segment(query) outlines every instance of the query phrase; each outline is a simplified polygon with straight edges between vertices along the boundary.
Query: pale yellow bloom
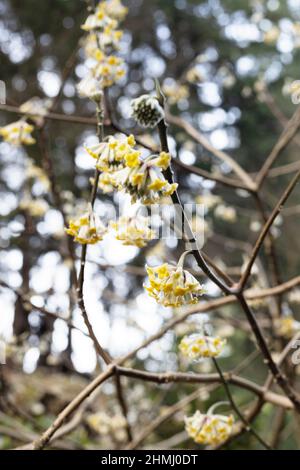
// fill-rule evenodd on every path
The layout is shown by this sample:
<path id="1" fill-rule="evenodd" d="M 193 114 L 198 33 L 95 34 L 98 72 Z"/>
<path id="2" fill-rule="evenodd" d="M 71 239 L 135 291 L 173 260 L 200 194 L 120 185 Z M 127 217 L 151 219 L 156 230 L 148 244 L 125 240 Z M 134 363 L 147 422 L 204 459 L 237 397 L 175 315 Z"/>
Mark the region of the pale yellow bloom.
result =
<path id="1" fill-rule="evenodd" d="M 21 209 L 27 212 L 33 217 L 43 217 L 47 211 L 49 206 L 48 205 L 46 201 L 42 199 L 33 199 L 30 197 L 25 197 L 20 203 L 19 205 L 20 209 Z"/>
<path id="2" fill-rule="evenodd" d="M 103 93 L 102 84 L 100 79 L 96 79 L 92 74 L 89 74 L 80 81 L 77 85 L 77 91 L 79 96 L 81 97 L 88 98 L 94 100 L 99 100 L 101 97 Z"/>
<path id="3" fill-rule="evenodd" d="M 34 121 L 36 125 L 41 126 L 44 122 L 44 118 L 47 114 L 52 105 L 52 101 L 48 99 L 49 100 L 42 99 L 38 97 L 34 97 L 23 103 L 20 107 L 20 111 L 25 114 L 33 121 Z"/>
<path id="4" fill-rule="evenodd" d="M 124 167 L 125 163 L 125 159 L 137 158 L 140 156 L 140 152 L 134 150 L 135 142 L 135 138 L 131 135 L 123 140 L 110 136 L 107 141 L 100 143 L 90 147 L 84 147 L 89 154 L 91 156 L 97 160 L 96 164 L 96 168 L 101 171 L 106 172 L 112 172 Z"/>
<path id="5" fill-rule="evenodd" d="M 75 219 L 71 219 L 69 223 L 69 227 L 65 229 L 66 233 L 74 238 L 74 240 L 81 244 L 94 244 L 102 240 L 106 232 L 106 228 L 103 224 L 100 219 L 93 211 L 93 210 L 90 204 L 87 212 L 80 216 Z"/>
<path id="6" fill-rule="evenodd" d="M 126 436 L 125 430 L 126 426 L 126 419 L 121 415 L 117 415 L 111 416 L 103 412 L 97 412 L 88 416 L 86 420 L 91 429 L 97 433 L 101 435 L 107 436 L 107 435 L 111 434 L 119 441 L 123 441 Z"/>
<path id="7" fill-rule="evenodd" d="M 100 33 L 91 33 L 83 39 L 83 43 L 85 54 L 87 57 L 100 62 L 104 59 L 105 55 L 104 51 L 109 47 L 118 50 L 120 41 L 123 35 L 123 32 L 119 30 L 114 30 L 108 27 Z"/>
<path id="8" fill-rule="evenodd" d="M 186 80 L 189 82 L 194 84 L 202 81 L 203 79 L 203 77 L 199 70 L 195 67 L 193 67 L 187 71 L 186 76 Z"/>
<path id="9" fill-rule="evenodd" d="M 87 17 L 85 22 L 81 27 L 83 30 L 88 32 L 93 31 L 102 30 L 106 27 L 109 27 L 115 29 L 117 25 L 117 21 L 111 18 L 105 13 L 103 8 L 99 8 L 97 12 L 94 14 L 92 14 Z"/>
<path id="10" fill-rule="evenodd" d="M 205 208 L 209 210 L 213 208 L 222 201 L 221 197 L 210 193 L 206 193 L 208 194 L 203 194 L 196 197 L 196 202 L 197 204 L 201 204 L 205 206 Z"/>
<path id="11" fill-rule="evenodd" d="M 210 413 L 209 410 L 207 414 L 203 414 L 198 410 L 190 417 L 185 417 L 185 428 L 188 434 L 196 443 L 206 445 L 211 445 L 215 446 L 223 443 L 228 439 L 232 431 L 234 420 L 232 415 L 228 416 Z"/>
<path id="12" fill-rule="evenodd" d="M 100 46 L 101 50 L 104 50 L 109 47 L 113 48 L 118 51 L 120 41 L 124 33 L 120 30 L 115 30 L 109 27 L 106 27 L 103 31 L 103 32 L 99 34 L 99 37 L 97 45 Z M 97 57 L 97 51 L 95 57 L 96 59 Z"/>
<path id="13" fill-rule="evenodd" d="M 250 306 L 254 309 L 258 309 L 266 306 L 267 304 L 267 303 L 266 299 L 262 298 L 258 298 L 256 299 L 249 299 L 248 304 Z"/>
<path id="14" fill-rule="evenodd" d="M 265 93 L 266 87 L 266 83 L 264 79 L 265 78 L 260 77 L 260 78 L 256 80 L 253 87 L 255 92 L 259 94 L 263 94 L 264 91 Z"/>
<path id="15" fill-rule="evenodd" d="M 226 66 L 221 66 L 218 71 L 218 75 L 219 75 L 222 81 L 222 84 L 224 88 L 230 88 L 235 84 L 236 80 L 235 76 L 233 74 L 230 69 Z"/>
<path id="16" fill-rule="evenodd" d="M 130 245 L 140 247 L 144 247 L 148 242 L 156 237 L 156 233 L 149 228 L 149 218 L 138 215 L 133 217 L 121 216 L 117 222 L 112 222 L 111 226 L 116 232 L 116 238 L 122 241 L 124 245 Z"/>
<path id="17" fill-rule="evenodd" d="M 199 297 L 205 293 L 205 290 L 195 277 L 186 270 L 183 269 L 179 262 L 177 266 L 173 266 L 165 262 L 163 265 L 153 268 L 146 266 L 150 285 L 148 286 L 144 286 L 151 297 L 155 298 L 156 301 L 166 307 L 170 306 L 174 307 L 178 307 L 185 304 L 193 304 L 199 302 Z"/>
<path id="18" fill-rule="evenodd" d="M 221 204 L 217 206 L 214 212 L 215 216 L 218 218 L 223 220 L 227 222 L 233 223 L 237 220 L 237 216 L 235 208 Z"/>
<path id="19" fill-rule="evenodd" d="M 266 32 L 265 32 L 263 40 L 264 40 L 265 44 L 272 45 L 276 43 L 279 37 L 280 33 L 280 29 L 276 26 L 274 25 Z"/>
<path id="20" fill-rule="evenodd" d="M 163 91 L 167 98 L 168 98 L 168 102 L 171 104 L 176 104 L 181 101 L 189 98 L 189 90 L 187 86 L 185 85 L 180 84 L 174 81 L 173 83 L 164 85 L 163 87 Z"/>
<path id="21" fill-rule="evenodd" d="M 210 222 L 205 219 L 204 217 L 199 217 L 201 216 L 194 215 L 192 218 L 191 223 L 191 227 L 193 232 L 197 237 L 204 236 L 208 237 L 212 235 L 212 231 L 211 229 Z"/>
<path id="22" fill-rule="evenodd" d="M 300 36 L 300 24 L 299 22 L 295 22 L 292 27 L 293 28 L 293 32 L 295 36 Z"/>
<path id="23" fill-rule="evenodd" d="M 289 302 L 293 303 L 298 304 L 300 303 L 300 289 L 297 289 L 289 293 L 288 298 Z"/>
<path id="24" fill-rule="evenodd" d="M 124 76 L 125 72 L 124 63 L 123 59 L 114 55 L 107 55 L 113 49 L 117 50 L 119 47 L 119 43 L 122 37 L 122 31 L 116 29 L 119 22 L 125 17 L 127 10 L 119 0 L 108 0 L 98 4 L 94 13 L 89 15 L 81 28 L 90 33 L 83 42 L 85 53 L 87 58 L 91 59 L 91 65 L 87 64 L 90 69 L 90 73 L 91 77 L 84 78 L 79 85 L 79 91 L 81 95 L 94 99 L 95 91 L 99 92 L 98 88 L 109 87 L 111 86 Z"/>
<path id="25" fill-rule="evenodd" d="M 98 63 L 93 70 L 94 70 L 95 76 L 101 79 L 102 87 L 110 87 L 119 80 L 125 75 L 124 61 L 122 58 L 112 55 L 109 56 L 103 55 L 102 59 Z"/>
<path id="26" fill-rule="evenodd" d="M 185 356 L 192 360 L 197 360 L 203 358 L 218 357 L 221 353 L 226 343 L 226 340 L 224 340 L 219 337 L 213 337 L 202 334 L 193 334 L 183 338 L 180 343 L 179 348 L 180 352 Z"/>
<path id="27" fill-rule="evenodd" d="M 120 0 L 108 0 L 102 3 L 103 7 L 103 8 L 106 14 L 110 17 L 118 21 L 122 21 L 126 16 L 128 12 L 128 8 L 123 5 Z"/>
<path id="28" fill-rule="evenodd" d="M 111 178 L 111 174 L 107 172 L 104 172 L 100 174 L 98 185 L 99 189 L 105 194 L 113 192 L 115 188 L 114 187 Z M 93 178 L 91 181 L 93 185 L 94 183 Z"/>
<path id="29" fill-rule="evenodd" d="M 299 95 L 300 91 L 300 80 L 294 80 L 291 78 L 286 78 L 284 84 L 284 85 L 282 90 L 284 95 L 290 95 L 295 93 Z"/>
<path id="30" fill-rule="evenodd" d="M 283 338 L 289 339 L 293 337 L 299 330 L 300 332 L 300 322 L 296 321 L 292 315 L 287 315 L 276 319 L 275 324 L 275 330 L 278 336 L 285 337 Z"/>
<path id="31" fill-rule="evenodd" d="M 31 135 L 35 127 L 25 122 L 27 121 L 22 119 L 12 123 L 6 126 L 0 128 L 0 136 L 2 136 L 3 140 L 13 145 L 17 146 L 21 146 L 22 144 L 27 145 L 31 145 L 35 143 L 35 139 Z"/>
<path id="32" fill-rule="evenodd" d="M 130 155 L 125 158 L 125 167 L 113 174 L 112 179 L 114 180 L 116 187 L 120 190 L 124 189 L 132 196 L 132 202 L 139 200 L 144 204 L 154 204 L 169 196 L 173 194 L 177 187 L 176 183 L 169 183 L 165 178 L 162 171 L 163 170 L 167 169 L 170 163 L 170 154 L 163 152 L 158 155 L 151 155 L 143 159 Z"/>

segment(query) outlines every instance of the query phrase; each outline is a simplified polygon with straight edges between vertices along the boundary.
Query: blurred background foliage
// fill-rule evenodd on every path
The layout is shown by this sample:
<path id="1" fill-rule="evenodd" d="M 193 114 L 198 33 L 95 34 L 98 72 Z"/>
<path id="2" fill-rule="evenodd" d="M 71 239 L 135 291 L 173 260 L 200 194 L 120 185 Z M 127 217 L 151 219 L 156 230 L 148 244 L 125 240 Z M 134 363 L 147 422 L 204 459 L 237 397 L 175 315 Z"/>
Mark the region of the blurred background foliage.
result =
<path id="1" fill-rule="evenodd" d="M 141 133 L 127 113 L 130 99 L 154 89 L 153 77 L 163 85 L 178 81 L 187 88 L 187 96 L 168 104 L 171 113 L 182 117 L 193 124 L 218 148 L 230 153 L 243 168 L 252 174 L 259 170 L 283 129 L 282 122 L 293 114 L 295 106 L 283 90 L 288 80 L 299 80 L 300 32 L 296 34 L 294 24 L 300 21 L 300 4 L 295 0 L 239 0 L 173 0 L 133 0 L 128 2 L 129 14 L 123 25 L 124 31 L 120 54 L 124 57 L 128 69 L 126 77 L 110 90 L 111 105 L 116 122 L 128 132 Z M 4 448 L 27 442 L 32 434 L 39 433 L 99 369 L 92 346 L 79 332 L 70 332 L 64 321 L 47 317 L 27 306 L 11 290 L 1 287 L 1 331 L 8 344 L 8 365 L 1 367 L 0 447 Z M 79 28 L 86 16 L 86 3 L 79 0 L 0 0 L 0 79 L 6 83 L 7 104 L 17 106 L 34 96 L 56 98 L 69 57 L 75 59 L 56 108 L 57 113 L 92 117 L 95 109 L 88 101 L 77 97 L 75 85 L 85 74 L 82 49 L 77 45 L 84 32 Z M 77 326 L 84 329 L 77 309 L 69 298 L 70 284 L 65 248 L 59 229 L 61 222 L 50 193 L 43 195 L 50 208 L 48 214 L 40 218 L 30 216 L 19 208 L 26 186 L 23 176 L 25 153 L 40 167 L 41 156 L 39 145 L 16 150 L 0 142 L 1 279 L 14 288 L 20 287 L 38 304 L 52 311 L 69 311 Z M 159 309 L 148 303 L 142 287 L 145 260 L 178 260 L 178 244 L 155 241 L 143 250 L 122 248 L 109 244 L 90 250 L 86 295 L 96 333 L 113 355 L 125 354 L 177 313 Z M 235 220 L 225 220 L 210 209 L 205 216 L 207 231 L 205 250 L 217 263 L 227 265 L 234 277 L 239 274 L 245 253 L 254 242 L 261 223 L 253 200 L 245 191 L 228 188 L 183 171 L 176 171 L 176 176 L 184 202 L 196 201 L 197 196 L 212 192 L 223 200 L 222 204 L 235 208 Z M 46 130 L 57 183 L 67 201 L 76 207 L 88 198 L 92 168 L 79 150 L 85 139 L 95 131 L 92 126 L 47 120 Z M 68 448 L 102 448 L 122 445 L 124 434 L 113 384 L 106 384 L 87 411 L 80 426 L 59 444 Z M 158 386 L 130 381 L 125 380 L 130 419 L 136 432 L 195 390 L 195 386 L 179 385 Z M 172 370 L 214 371 L 210 362 L 188 365 L 177 354 L 177 344 L 183 333 L 197 328 L 197 316 L 141 352 L 131 365 L 155 371 Z M 288 208 L 273 229 L 281 279 L 286 280 L 299 273 L 299 187 L 290 198 Z M 238 321 L 243 326 L 244 318 L 239 308 L 231 305 L 211 314 L 215 331 L 229 338 L 227 352 L 220 361 L 224 369 L 231 369 L 244 361 L 255 349 L 248 332 L 236 326 Z M 212 403 L 225 398 L 221 386 L 209 391 L 199 386 L 199 398 L 165 421 L 148 437 L 146 444 L 152 447 L 176 435 L 174 447 L 196 448 L 183 432 L 183 411 L 188 414 L 198 408 L 205 411 Z M 181 129 L 172 125 L 169 129 L 172 150 L 175 156 L 184 162 L 212 172 L 230 173 L 230 169 L 196 143 Z M 273 207 L 292 174 L 284 174 L 276 178 L 268 178 L 262 190 L 266 212 Z M 299 431 L 292 415 L 286 416 L 282 421 L 281 448 L 296 448 L 299 444 Z M 267 437 L 278 413 L 268 404 L 255 422 L 256 428 Z M 266 371 L 259 356 L 251 361 L 242 375 L 263 383 Z M 284 165 L 299 160 L 299 144 L 291 143 L 275 165 Z M 256 449 L 258 445 L 251 436 L 245 435 L 225 447 Z M 249 285 L 263 287 L 270 282 L 266 259 L 261 253 L 261 262 L 267 273 L 264 282 L 254 274 Z M 243 408 L 253 399 L 250 393 L 233 388 L 235 399 Z M 299 307 L 284 296 L 282 308 L 300 320 Z M 268 318 L 269 304 L 261 302 L 253 307 L 261 320 Z M 95 422 L 94 414 L 104 410 L 110 417 L 110 425 Z M 16 120 L 15 115 L 1 111 L 0 125 Z M 186 72 L 193 67 L 197 73 L 197 80 L 186 81 Z M 109 195 L 99 195 L 99 209 L 105 201 L 118 202 Z M 208 294 L 215 296 L 220 294 L 207 282 Z M 37 197 L 42 192 L 38 186 L 30 188 Z M 155 143 L 157 135 L 146 136 Z M 115 428 L 111 425 L 112 417 L 116 418 Z"/>

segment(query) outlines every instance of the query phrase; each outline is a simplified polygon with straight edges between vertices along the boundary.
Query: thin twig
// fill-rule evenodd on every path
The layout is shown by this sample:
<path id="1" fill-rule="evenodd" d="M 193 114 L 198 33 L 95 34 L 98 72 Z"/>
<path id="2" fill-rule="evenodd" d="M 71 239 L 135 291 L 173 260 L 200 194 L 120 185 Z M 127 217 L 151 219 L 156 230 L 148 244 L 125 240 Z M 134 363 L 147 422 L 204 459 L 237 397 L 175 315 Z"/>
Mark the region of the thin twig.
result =
<path id="1" fill-rule="evenodd" d="M 281 211 L 284 204 L 288 198 L 298 182 L 300 177 L 300 170 L 299 170 L 283 193 L 271 214 L 265 224 L 254 246 L 252 254 L 244 272 L 242 276 L 239 284 L 239 288 L 242 289 L 245 285 L 247 281 L 256 258 L 261 246 L 265 239 L 274 221 Z"/>
<path id="2" fill-rule="evenodd" d="M 256 178 L 257 187 L 260 188 L 262 185 L 271 167 L 276 159 L 279 155 L 292 139 L 296 133 L 299 128 L 300 124 L 300 107 L 298 107 L 291 119 L 289 121 L 283 132 L 267 158 L 264 164 L 258 174 Z"/>

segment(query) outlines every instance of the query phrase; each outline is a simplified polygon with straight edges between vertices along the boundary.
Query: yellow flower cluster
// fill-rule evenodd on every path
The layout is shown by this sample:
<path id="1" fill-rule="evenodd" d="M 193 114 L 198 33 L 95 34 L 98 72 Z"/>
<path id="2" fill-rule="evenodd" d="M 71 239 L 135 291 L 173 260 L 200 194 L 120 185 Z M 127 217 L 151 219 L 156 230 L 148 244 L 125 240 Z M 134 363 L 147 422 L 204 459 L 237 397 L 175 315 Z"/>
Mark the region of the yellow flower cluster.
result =
<path id="1" fill-rule="evenodd" d="M 163 175 L 163 171 L 169 167 L 171 158 L 169 153 L 163 152 L 143 158 L 141 156 L 141 152 L 134 147 L 136 143 L 133 135 L 122 140 L 111 136 L 105 142 L 101 142 L 91 147 L 85 147 L 87 152 L 96 160 L 96 168 L 103 173 L 100 177 L 99 186 L 106 192 L 111 192 L 114 187 L 120 190 L 124 190 L 130 194 L 133 202 L 139 200 L 144 204 L 149 204 L 156 203 L 173 194 L 177 187 L 176 183 L 170 184 Z"/>
<path id="2" fill-rule="evenodd" d="M 300 103 L 299 102 L 300 92 L 300 80 L 294 80 L 291 78 L 287 78 L 284 83 L 282 90 L 283 95 L 290 95 L 293 103 L 296 104 Z"/>
<path id="3" fill-rule="evenodd" d="M 25 120 L 22 119 L 0 128 L 0 135 L 3 139 L 5 141 L 13 145 L 17 146 L 21 146 L 22 144 L 27 145 L 31 145 L 35 143 L 35 139 L 31 135 L 34 129 L 34 127 Z"/>
<path id="4" fill-rule="evenodd" d="M 207 445 L 219 445 L 228 439 L 232 431 L 234 420 L 232 415 L 228 416 L 209 413 L 203 415 L 198 409 L 192 417 L 185 417 L 185 427 L 188 434 L 196 443 Z"/>
<path id="5" fill-rule="evenodd" d="M 91 429 L 96 432 L 102 435 L 106 435 L 113 434 L 118 441 L 122 441 L 126 436 L 125 428 L 126 426 L 126 419 L 122 415 L 118 415 L 110 416 L 102 411 L 97 413 L 91 414 L 87 417 L 87 422 Z"/>
<path id="6" fill-rule="evenodd" d="M 74 237 L 74 240 L 81 244 L 94 244 L 102 240 L 106 232 L 106 228 L 103 224 L 98 216 L 93 211 L 91 205 L 89 205 L 88 211 L 82 215 L 75 219 L 71 219 L 69 223 L 69 227 L 65 229 L 67 234 Z"/>
<path id="7" fill-rule="evenodd" d="M 187 71 L 187 72 L 185 76 L 186 79 L 189 83 L 196 84 L 202 81 L 203 81 L 203 76 L 196 66 L 191 68 Z"/>
<path id="8" fill-rule="evenodd" d="M 278 336 L 288 339 L 292 338 L 299 330 L 300 332 L 300 322 L 296 321 L 292 315 L 286 315 L 288 316 L 283 316 L 275 320 L 275 329 Z"/>
<path id="9" fill-rule="evenodd" d="M 44 122 L 44 118 L 47 114 L 51 107 L 52 101 L 48 99 L 42 99 L 38 97 L 33 97 L 27 101 L 22 104 L 19 108 L 21 112 L 26 114 L 37 126 L 41 126 Z"/>
<path id="10" fill-rule="evenodd" d="M 176 82 L 173 83 L 164 85 L 163 87 L 163 91 L 166 96 L 168 99 L 169 104 L 173 105 L 178 103 L 189 98 L 189 90 L 187 86 Z"/>
<path id="11" fill-rule="evenodd" d="M 78 85 L 78 91 L 80 95 L 94 99 L 99 95 L 99 88 L 112 86 L 116 82 L 125 75 L 124 63 L 123 59 L 112 54 L 112 50 L 118 50 L 120 41 L 122 37 L 122 31 L 117 29 L 120 21 L 124 19 L 127 13 L 127 8 L 123 6 L 119 0 L 108 0 L 99 3 L 94 12 L 88 16 L 85 22 L 82 26 L 83 30 L 89 33 L 84 42 L 84 48 L 86 56 L 88 60 L 87 65 L 91 68 L 88 76 L 83 78 Z"/>
<path id="12" fill-rule="evenodd" d="M 222 351 L 227 341 L 218 337 L 212 337 L 202 334 L 193 334 L 183 338 L 180 343 L 179 348 L 180 352 L 185 356 L 192 360 L 197 360 L 203 358 L 218 357 Z"/>
<path id="13" fill-rule="evenodd" d="M 221 197 L 210 193 L 206 193 L 208 194 L 203 194 L 196 197 L 196 200 L 197 204 L 200 204 L 205 206 L 205 209 L 209 210 L 213 208 L 218 204 L 222 202 L 222 201 Z"/>
<path id="14" fill-rule="evenodd" d="M 134 217 L 128 217 L 124 216 L 120 217 L 118 221 L 111 223 L 111 227 L 116 231 L 116 238 L 122 241 L 124 245 L 130 245 L 140 247 L 140 248 L 146 246 L 147 242 L 155 238 L 156 236 L 155 232 L 149 228 L 149 218 L 137 215 Z"/>
<path id="15" fill-rule="evenodd" d="M 96 76 L 101 77 L 101 82 L 103 87 L 107 87 L 111 86 L 121 78 L 124 76 L 125 72 L 123 59 L 120 58 L 114 55 L 107 56 L 103 54 L 101 59 L 95 70 Z"/>
<path id="16" fill-rule="evenodd" d="M 273 25 L 269 30 L 264 33 L 263 39 L 265 44 L 270 45 L 274 45 L 277 41 L 280 35 L 280 29 L 275 25 Z"/>
<path id="17" fill-rule="evenodd" d="M 112 28 L 116 26 L 116 22 L 106 15 L 105 15 L 104 11 L 100 10 L 99 11 L 99 7 L 98 7 L 98 11 L 94 14 L 89 15 L 86 20 L 84 24 L 81 27 L 84 31 L 89 32 L 98 30 L 102 30 L 105 28 Z"/>
<path id="18" fill-rule="evenodd" d="M 87 57 L 100 61 L 104 56 L 103 51 L 109 48 L 113 49 L 117 51 L 120 47 L 120 41 L 124 33 L 120 30 L 115 30 L 109 27 L 105 27 L 101 33 L 91 33 L 85 38 L 84 43 L 84 50 Z"/>
<path id="19" fill-rule="evenodd" d="M 20 202 L 19 206 L 21 210 L 25 211 L 33 217 L 40 217 L 44 216 L 48 209 L 48 205 L 46 201 L 42 199 L 33 199 L 30 197 L 26 197 Z"/>
<path id="20" fill-rule="evenodd" d="M 297 289 L 289 293 L 288 298 L 289 302 L 297 304 L 300 304 L 300 289 Z"/>
<path id="21" fill-rule="evenodd" d="M 100 143 L 90 147 L 84 147 L 91 157 L 97 160 L 96 167 L 99 171 L 106 172 L 110 173 L 115 171 L 124 167 L 125 160 L 132 160 L 140 157 L 140 152 L 134 150 L 135 142 L 135 138 L 131 135 L 124 140 L 117 139 L 111 135 L 106 142 L 100 142 Z"/>
<path id="22" fill-rule="evenodd" d="M 237 216 L 236 211 L 234 207 L 228 206 L 221 204 L 217 206 L 214 212 L 214 215 L 218 218 L 225 221 L 230 223 L 234 223 L 237 219 Z"/>
<path id="23" fill-rule="evenodd" d="M 183 269 L 179 262 L 177 266 L 173 266 L 165 263 L 160 266 L 153 268 L 146 266 L 150 284 L 150 286 L 144 286 L 150 296 L 154 298 L 160 304 L 166 307 L 178 307 L 185 304 L 193 304 L 198 302 L 198 298 L 205 293 L 203 286 L 196 280 L 194 276 L 187 271 Z"/>
<path id="24" fill-rule="evenodd" d="M 100 2 L 96 8 L 94 13 L 88 16 L 85 22 L 82 26 L 82 29 L 86 31 L 103 30 L 103 28 L 108 27 L 115 28 L 120 21 L 124 20 L 128 12 L 127 7 L 123 6 L 120 0 L 109 0 Z"/>
<path id="25" fill-rule="evenodd" d="M 97 101 L 100 99 L 103 93 L 102 86 L 100 82 L 96 77 L 94 72 L 90 71 L 90 73 L 81 80 L 77 85 L 77 91 L 79 96 L 83 98 L 88 98 Z"/>
<path id="26" fill-rule="evenodd" d="M 158 155 L 151 155 L 143 159 L 140 156 L 139 152 L 125 155 L 125 167 L 115 172 L 112 178 L 116 187 L 120 190 L 125 189 L 131 196 L 133 202 L 139 201 L 146 205 L 158 203 L 164 198 L 172 195 L 177 188 L 177 183 L 169 183 L 165 178 L 162 171 L 167 169 L 170 163 L 170 153 L 162 152 Z"/>
<path id="27" fill-rule="evenodd" d="M 112 176 L 111 174 L 107 172 L 102 172 L 104 173 L 101 173 L 99 178 L 98 187 L 102 192 L 106 194 L 109 193 L 113 192 L 115 188 L 114 188 L 112 180 Z M 92 177 L 91 182 L 93 184 L 94 184 L 94 180 Z"/>
<path id="28" fill-rule="evenodd" d="M 105 12 L 110 18 L 114 19 L 119 22 L 125 19 L 126 16 L 128 12 L 128 8 L 123 5 L 122 4 L 120 0 L 109 0 L 102 3 L 102 7 Z"/>

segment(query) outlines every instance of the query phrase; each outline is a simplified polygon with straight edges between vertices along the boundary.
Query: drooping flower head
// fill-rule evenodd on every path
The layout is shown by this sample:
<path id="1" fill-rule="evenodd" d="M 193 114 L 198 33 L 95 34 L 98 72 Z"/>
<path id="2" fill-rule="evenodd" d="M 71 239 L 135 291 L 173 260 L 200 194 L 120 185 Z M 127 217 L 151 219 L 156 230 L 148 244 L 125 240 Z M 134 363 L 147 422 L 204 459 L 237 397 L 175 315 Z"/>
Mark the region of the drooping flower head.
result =
<path id="1" fill-rule="evenodd" d="M 167 169 L 170 163 L 170 154 L 162 152 L 158 155 L 151 155 L 144 159 L 142 159 L 136 152 L 125 156 L 125 168 L 117 172 L 113 175 L 113 179 L 117 188 L 120 190 L 124 189 L 132 196 L 132 202 L 139 200 L 145 205 L 158 203 L 164 198 L 172 195 L 178 186 L 177 183 L 169 183 L 164 176 L 162 170 Z"/>
<path id="2" fill-rule="evenodd" d="M 146 266 L 150 285 L 148 286 L 144 286 L 150 296 L 155 298 L 158 303 L 166 307 L 178 307 L 187 304 L 193 304 L 199 302 L 199 297 L 205 293 L 205 291 L 203 287 L 189 271 L 183 269 L 183 263 L 186 253 L 183 253 L 176 267 L 165 262 L 163 265 L 153 268 Z"/>
<path id="3" fill-rule="evenodd" d="M 180 352 L 185 356 L 192 360 L 198 360 L 202 358 L 218 357 L 221 353 L 227 341 L 218 337 L 213 337 L 203 334 L 191 334 L 193 335 L 185 336 L 181 341 L 179 347 Z"/>
<path id="4" fill-rule="evenodd" d="M 131 135 L 124 140 L 118 139 L 112 136 L 109 137 L 107 141 L 100 143 L 90 147 L 84 147 L 89 154 L 91 156 L 97 160 L 96 167 L 99 171 L 108 172 L 108 173 L 116 171 L 124 166 L 125 158 L 137 158 L 140 156 L 140 152 L 134 150 L 135 141 L 134 137 Z"/>
<path id="5" fill-rule="evenodd" d="M 2 136 L 3 140 L 13 145 L 17 146 L 21 146 L 22 144 L 27 145 L 31 145 L 35 143 L 35 139 L 31 135 L 34 129 L 34 127 L 25 120 L 22 119 L 12 123 L 4 127 L 0 128 L 0 136 Z"/>
<path id="6" fill-rule="evenodd" d="M 164 111 L 159 102 L 157 98 L 150 95 L 145 94 L 131 101 L 132 117 L 136 120 L 138 124 L 144 127 L 149 127 L 154 128 L 164 117 Z"/>
<path id="7" fill-rule="evenodd" d="M 102 240 L 106 232 L 106 228 L 101 221 L 97 214 L 95 214 L 90 204 L 89 205 L 88 210 L 84 214 L 80 216 L 75 219 L 71 219 L 69 223 L 69 227 L 65 229 L 67 234 L 74 237 L 74 240 L 81 244 L 94 244 Z"/>
<path id="8" fill-rule="evenodd" d="M 41 126 L 44 122 L 44 118 L 47 114 L 52 105 L 52 101 L 48 99 L 42 99 L 38 97 L 34 97 L 23 103 L 20 107 L 20 111 L 26 114 L 36 125 Z"/>
<path id="9" fill-rule="evenodd" d="M 147 242 L 148 242 L 156 237 L 156 233 L 149 228 L 149 218 L 138 215 L 132 217 L 124 216 L 120 217 L 118 221 L 111 223 L 111 227 L 116 231 L 116 238 L 122 241 L 124 245 L 130 245 L 140 247 L 140 248 L 146 246 Z"/>
<path id="10" fill-rule="evenodd" d="M 218 445 L 226 441 L 229 437 L 232 431 L 234 420 L 233 415 L 227 416 L 225 415 L 213 414 L 213 406 L 206 414 L 202 414 L 198 409 L 191 417 L 185 417 L 185 429 L 189 436 L 198 444 L 211 445 Z"/>

